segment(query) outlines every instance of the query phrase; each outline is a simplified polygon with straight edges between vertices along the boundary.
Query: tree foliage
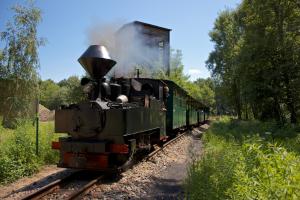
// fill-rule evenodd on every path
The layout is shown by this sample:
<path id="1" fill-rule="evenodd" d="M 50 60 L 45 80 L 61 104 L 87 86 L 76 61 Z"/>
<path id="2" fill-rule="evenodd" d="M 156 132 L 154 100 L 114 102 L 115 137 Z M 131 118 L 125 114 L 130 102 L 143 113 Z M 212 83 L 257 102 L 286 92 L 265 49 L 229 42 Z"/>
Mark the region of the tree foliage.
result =
<path id="1" fill-rule="evenodd" d="M 84 96 L 83 91 L 80 84 L 80 79 L 76 76 L 71 76 L 67 79 L 65 79 L 57 83 L 50 79 L 44 81 L 40 81 L 40 94 L 41 104 L 51 110 L 55 109 L 62 105 L 72 104 L 73 103 L 77 103 L 84 99 Z"/>
<path id="2" fill-rule="evenodd" d="M 215 43 L 215 49 L 211 52 L 207 62 L 207 67 L 211 70 L 216 86 L 218 107 L 237 114 L 239 118 L 254 118 L 263 120 L 274 119 L 280 123 L 290 120 L 291 123 L 296 123 L 299 115 L 299 105 L 300 107 L 299 90 L 300 76 L 299 59 L 300 41 L 298 28 L 300 24 L 300 7 L 296 0 L 269 0 L 265 1 L 253 0 L 245 0 L 234 10 L 227 10 L 221 13 L 215 22 L 215 26 L 210 33 L 211 40 Z"/>
<path id="3" fill-rule="evenodd" d="M 67 90 L 66 100 L 68 104 L 76 103 L 79 102 L 85 98 L 82 88 L 80 84 L 80 80 L 78 76 L 71 76 L 67 79 L 65 79 L 59 82 L 58 84 L 61 88 L 65 88 L 66 92 Z"/>
<path id="4" fill-rule="evenodd" d="M 25 118 L 30 116 L 33 112 L 33 103 L 38 91 L 38 77 L 37 70 L 39 66 L 38 47 L 44 44 L 44 40 L 37 37 L 37 27 L 41 20 L 41 11 L 30 2 L 25 6 L 17 5 L 12 8 L 14 15 L 12 20 L 7 23 L 5 31 L 1 32 L 1 40 L 4 44 L 4 48 L 0 52 L 0 69 L 1 97 L 0 101 L 3 108 L 3 125 L 6 127 L 15 127 L 18 118 Z"/>
<path id="5" fill-rule="evenodd" d="M 215 88 L 213 80 L 210 78 L 205 79 L 201 78 L 200 78 L 193 82 L 194 85 L 195 83 L 195 87 L 198 88 L 198 93 L 192 93 L 195 95 L 196 94 L 197 97 L 201 102 L 210 107 L 212 112 L 215 112 Z"/>
<path id="6" fill-rule="evenodd" d="M 42 81 L 40 81 L 40 103 L 44 106 L 51 110 L 62 104 L 66 103 L 64 95 L 60 95 L 64 93 L 61 89 L 59 85 L 56 84 L 53 80 L 49 79 L 48 80 Z"/>

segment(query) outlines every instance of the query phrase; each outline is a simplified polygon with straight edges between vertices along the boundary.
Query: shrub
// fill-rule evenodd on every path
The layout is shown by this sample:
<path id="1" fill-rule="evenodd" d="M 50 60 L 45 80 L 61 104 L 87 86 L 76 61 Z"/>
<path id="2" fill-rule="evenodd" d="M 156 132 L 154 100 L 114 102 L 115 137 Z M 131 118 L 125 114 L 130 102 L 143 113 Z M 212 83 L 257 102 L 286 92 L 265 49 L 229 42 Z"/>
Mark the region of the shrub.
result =
<path id="1" fill-rule="evenodd" d="M 233 182 L 232 187 L 228 188 L 227 193 L 232 199 L 300 199 L 300 159 L 295 153 L 289 152 L 284 148 L 269 143 L 265 144 L 253 143 L 252 144 L 246 143 L 241 147 L 242 151 L 234 170 Z"/>
<path id="2" fill-rule="evenodd" d="M 196 161 L 190 166 L 188 175 L 185 186 L 186 195 L 187 199 L 300 199 L 300 160 L 299 151 L 300 137 L 295 137 L 295 127 L 286 127 L 286 129 L 276 129 L 276 124 L 270 123 L 263 123 L 255 121 L 246 122 L 236 121 L 222 121 L 214 123 L 211 128 L 205 135 L 203 140 L 205 148 L 203 156 L 200 160 Z M 283 136 L 293 132 L 290 139 Z M 267 135 L 265 132 L 272 133 Z"/>
<path id="3" fill-rule="evenodd" d="M 199 161 L 195 161 L 190 168 L 188 174 L 188 178 L 186 184 L 186 189 L 187 199 L 203 199 L 207 200 L 212 199 L 225 199 L 229 197 L 226 193 L 226 189 L 232 185 L 233 179 L 233 175 L 234 171 L 232 169 L 235 165 L 235 160 L 231 158 L 235 158 L 237 153 L 236 149 L 234 145 L 223 141 L 218 138 L 219 137 L 209 135 L 205 137 L 206 146 L 205 150 L 204 155 Z"/>
<path id="4" fill-rule="evenodd" d="M 45 164 L 55 164 L 58 158 L 57 153 L 51 149 L 51 141 L 56 139 L 56 137 L 53 133 L 53 122 L 42 123 L 40 127 L 39 140 L 39 153 L 38 157 L 35 153 L 35 129 L 31 122 L 19 122 L 17 129 L 13 131 L 6 129 L 1 128 L 1 135 L 8 135 L 0 144 L 0 184 L 11 182 L 21 177 L 28 176 L 38 171 L 39 167 Z"/>

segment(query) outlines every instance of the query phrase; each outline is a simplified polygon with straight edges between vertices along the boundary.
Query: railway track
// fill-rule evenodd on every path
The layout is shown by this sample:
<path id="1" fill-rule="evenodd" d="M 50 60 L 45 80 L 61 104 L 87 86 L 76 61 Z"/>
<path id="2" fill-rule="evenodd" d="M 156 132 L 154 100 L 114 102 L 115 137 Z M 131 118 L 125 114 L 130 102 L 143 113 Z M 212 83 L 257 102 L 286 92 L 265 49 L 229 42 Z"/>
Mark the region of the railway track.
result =
<path id="1" fill-rule="evenodd" d="M 186 133 L 185 131 L 184 133 L 182 133 L 176 137 L 169 141 L 162 145 L 164 146 L 161 147 L 157 146 L 158 148 L 146 156 L 143 160 L 146 161 L 153 157 L 155 156 L 153 155 L 155 155 L 164 149 L 169 145 L 183 138 L 184 135 L 185 137 Z"/>
<path id="2" fill-rule="evenodd" d="M 88 172 L 86 171 L 77 171 L 62 179 L 60 179 L 51 183 L 32 193 L 20 199 L 23 199 L 21 200 L 42 199 L 63 199 L 70 200 L 78 198 L 86 192 L 94 185 L 101 180 L 104 176 L 101 174 Z"/>
<path id="3" fill-rule="evenodd" d="M 64 178 L 55 181 L 47 185 L 28 195 L 20 199 L 23 200 L 40 199 L 65 199 L 69 200 L 76 199 L 88 192 L 91 187 L 102 180 L 105 176 L 102 174 L 85 171 L 77 171 Z M 167 142 L 161 147 L 157 146 L 155 150 L 142 159 L 141 162 L 146 161 L 150 159 L 163 150 L 168 146 L 173 143 L 183 138 L 187 133 L 183 133 L 178 136 Z"/>

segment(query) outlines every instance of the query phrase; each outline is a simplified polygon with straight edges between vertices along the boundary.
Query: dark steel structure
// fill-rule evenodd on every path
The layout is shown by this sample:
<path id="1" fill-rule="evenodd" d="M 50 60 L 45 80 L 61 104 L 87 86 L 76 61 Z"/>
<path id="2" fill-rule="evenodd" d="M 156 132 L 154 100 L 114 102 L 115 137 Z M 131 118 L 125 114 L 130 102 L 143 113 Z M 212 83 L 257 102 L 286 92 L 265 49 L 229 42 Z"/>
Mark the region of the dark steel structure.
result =
<path id="1" fill-rule="evenodd" d="M 150 59 L 161 62 L 162 65 L 168 75 L 170 74 L 170 33 L 171 29 L 166 28 L 146 23 L 138 21 L 134 21 L 125 25 L 119 29 L 118 34 L 122 34 L 122 32 L 126 32 L 126 30 L 134 28 L 138 33 L 138 34 L 142 36 L 145 43 L 144 45 L 146 45 L 152 49 L 153 49 L 152 54 L 154 51 L 156 55 L 150 55 L 154 57 Z M 150 63 L 150 65 L 152 64 L 154 63 Z"/>

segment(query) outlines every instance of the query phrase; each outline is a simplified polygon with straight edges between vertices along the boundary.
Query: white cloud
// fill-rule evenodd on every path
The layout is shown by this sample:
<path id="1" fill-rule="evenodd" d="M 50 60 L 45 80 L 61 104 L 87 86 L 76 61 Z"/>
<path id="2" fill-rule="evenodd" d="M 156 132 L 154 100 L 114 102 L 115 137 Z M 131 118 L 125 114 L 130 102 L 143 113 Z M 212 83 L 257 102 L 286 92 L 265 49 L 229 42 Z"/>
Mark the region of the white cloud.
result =
<path id="1" fill-rule="evenodd" d="M 205 68 L 204 69 L 198 68 L 190 68 L 186 70 L 186 73 L 190 76 L 190 80 L 193 81 L 194 81 L 199 78 L 206 78 L 210 77 L 209 71 Z"/>
<path id="2" fill-rule="evenodd" d="M 201 70 L 199 69 L 188 69 L 188 74 L 191 75 L 200 75 L 201 74 Z"/>

